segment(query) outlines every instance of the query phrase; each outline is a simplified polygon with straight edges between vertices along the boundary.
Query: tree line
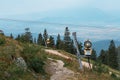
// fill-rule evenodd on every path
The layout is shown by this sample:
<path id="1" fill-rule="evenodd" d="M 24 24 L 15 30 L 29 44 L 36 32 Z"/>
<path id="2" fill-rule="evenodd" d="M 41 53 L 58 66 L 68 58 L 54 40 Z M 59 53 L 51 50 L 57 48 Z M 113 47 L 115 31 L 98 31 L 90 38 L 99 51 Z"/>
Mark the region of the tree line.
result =
<path id="1" fill-rule="evenodd" d="M 38 38 L 36 39 L 35 37 L 33 40 L 32 34 L 33 33 L 31 33 L 29 28 L 25 28 L 25 33 L 21 34 L 21 35 L 19 34 L 15 39 L 24 43 L 32 43 L 37 44 L 41 46 L 45 46 L 57 49 L 66 50 L 64 51 L 68 52 L 72 54 L 76 54 L 76 49 L 75 49 L 73 41 L 71 37 L 70 36 L 70 32 L 68 27 L 66 27 L 64 33 L 64 37 L 65 38 L 61 39 L 61 35 L 59 33 L 57 36 L 56 42 L 54 38 L 54 37 L 49 35 L 47 31 L 47 29 L 44 29 L 43 35 L 42 33 L 40 33 L 38 34 Z M 113 40 L 111 40 L 110 43 L 108 50 L 104 50 L 102 49 L 99 56 L 97 57 L 96 51 L 93 48 L 92 52 L 91 59 L 95 61 L 97 61 L 101 63 L 105 64 L 111 67 L 111 68 L 118 69 L 120 68 L 119 65 L 120 61 L 118 60 L 120 57 L 120 55 L 118 58 L 118 50 L 117 52 L 115 44 Z M 76 42 L 78 43 L 78 47 L 81 55 L 84 55 L 82 43 L 80 42 Z M 10 37 L 13 38 L 12 34 L 11 33 Z"/>
<path id="2" fill-rule="evenodd" d="M 110 43 L 108 50 L 104 50 L 102 49 L 100 53 L 100 56 L 98 58 L 99 61 L 104 64 L 110 66 L 110 67 L 118 70 L 119 68 L 120 70 L 120 64 L 119 66 L 120 60 L 119 62 L 120 55 L 119 57 L 120 52 L 119 54 L 118 52 L 120 49 L 117 49 L 113 40 L 111 40 Z"/>
<path id="3" fill-rule="evenodd" d="M 33 38 L 32 34 L 30 30 L 30 28 L 25 28 L 25 33 L 21 34 L 22 35 L 18 34 L 18 35 L 15 39 L 24 43 L 32 43 L 37 44 L 41 46 L 45 46 L 53 48 L 60 49 L 64 50 L 72 54 L 75 54 L 76 52 L 73 42 L 73 41 L 70 36 L 70 32 L 68 27 L 66 27 L 65 30 L 64 34 L 64 38 L 62 39 L 61 40 L 61 36 L 59 33 L 57 36 L 56 42 L 54 38 L 54 37 L 49 35 L 47 31 L 47 29 L 44 29 L 43 35 L 42 33 L 39 33 L 37 38 Z M 82 43 L 80 42 L 78 42 L 78 44 L 81 54 L 83 54 L 82 47 Z M 11 33 L 10 37 L 13 38 L 13 36 Z"/>

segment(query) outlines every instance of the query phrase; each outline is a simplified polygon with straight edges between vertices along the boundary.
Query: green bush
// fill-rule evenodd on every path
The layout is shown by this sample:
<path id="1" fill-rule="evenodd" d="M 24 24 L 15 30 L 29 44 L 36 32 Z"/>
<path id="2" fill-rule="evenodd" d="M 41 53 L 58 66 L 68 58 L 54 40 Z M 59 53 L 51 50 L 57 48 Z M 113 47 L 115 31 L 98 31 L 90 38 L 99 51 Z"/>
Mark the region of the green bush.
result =
<path id="1" fill-rule="evenodd" d="M 6 63 L 7 62 L 0 62 L 0 80 L 16 80 L 20 77 L 24 76 L 24 73 L 26 72 L 22 71 L 24 70 L 18 67 L 16 66 L 18 65 L 12 64 L 11 65 Z"/>
<path id="2" fill-rule="evenodd" d="M 33 45 L 25 45 L 23 50 L 22 55 L 25 60 L 27 64 L 29 69 L 33 70 L 37 73 L 39 73 L 44 74 L 44 70 L 43 67 L 45 63 L 43 62 L 46 60 L 46 56 L 39 46 Z M 39 53 L 41 54 L 38 54 Z"/>
<path id="3" fill-rule="evenodd" d="M 10 65 L 9 66 L 4 72 L 4 76 L 2 76 L 3 79 L 1 79 L 1 76 L 0 79 L 1 80 L 35 80 L 33 75 L 30 74 L 33 74 L 27 71 L 22 69 L 15 64 L 14 63 Z"/>
<path id="4" fill-rule="evenodd" d="M 117 77 L 116 74 L 112 73 L 111 76 L 114 80 L 120 80 L 120 77 Z"/>
<path id="5" fill-rule="evenodd" d="M 113 72 L 111 75 L 112 78 L 116 78 L 117 77 Z"/>
<path id="6" fill-rule="evenodd" d="M 93 65 L 93 70 L 98 72 L 101 73 L 108 73 L 109 71 L 109 69 L 105 66 L 101 64 L 103 63 L 99 62 L 95 62 Z"/>
<path id="7" fill-rule="evenodd" d="M 6 44 L 5 43 L 5 39 L 1 37 L 0 38 L 0 45 Z"/>
<path id="8" fill-rule="evenodd" d="M 24 70 L 17 66 L 18 65 L 12 64 L 14 65 L 9 66 L 7 70 L 8 72 L 11 76 L 11 80 L 13 79 L 13 80 L 19 76 L 19 77 L 24 75 Z"/>
<path id="9" fill-rule="evenodd" d="M 44 63 L 45 64 L 42 60 L 41 61 L 39 57 L 35 57 L 31 59 L 30 59 L 28 67 L 29 67 L 35 71 L 37 73 L 45 73 L 43 67 Z"/>

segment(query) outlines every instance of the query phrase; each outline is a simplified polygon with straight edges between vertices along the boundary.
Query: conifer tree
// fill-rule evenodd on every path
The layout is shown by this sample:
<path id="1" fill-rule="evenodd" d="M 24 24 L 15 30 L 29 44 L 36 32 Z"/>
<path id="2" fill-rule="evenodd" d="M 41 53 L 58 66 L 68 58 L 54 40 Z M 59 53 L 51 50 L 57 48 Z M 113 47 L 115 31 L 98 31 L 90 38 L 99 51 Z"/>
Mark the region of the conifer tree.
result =
<path id="1" fill-rule="evenodd" d="M 83 47 L 81 42 L 77 42 L 78 44 L 79 51 L 81 55 L 84 55 L 84 51 L 82 49 Z"/>
<path id="2" fill-rule="evenodd" d="M 48 34 L 46 29 L 45 28 L 43 36 L 45 40 L 45 42 L 48 38 Z"/>
<path id="3" fill-rule="evenodd" d="M 60 34 L 58 34 L 56 42 L 56 47 L 57 49 L 61 49 L 61 44 L 62 42 L 61 41 Z"/>
<path id="4" fill-rule="evenodd" d="M 120 45 L 117 49 L 118 57 L 118 62 L 119 68 L 118 68 L 120 71 Z"/>
<path id="5" fill-rule="evenodd" d="M 44 41 L 43 45 L 46 46 L 48 44 L 46 42 L 48 38 L 48 34 L 46 29 L 45 28 L 43 35 L 43 43 Z"/>
<path id="6" fill-rule="evenodd" d="M 0 31 L 0 35 L 4 35 L 4 33 L 1 29 Z"/>
<path id="7" fill-rule="evenodd" d="M 115 44 L 113 40 L 111 40 L 108 51 L 109 55 L 108 53 L 108 65 L 113 68 L 116 69 L 118 69 L 118 62 L 117 57 L 118 55 L 116 49 Z"/>
<path id="8" fill-rule="evenodd" d="M 62 40 L 60 45 L 62 45 L 63 50 L 64 50 L 70 53 L 75 54 L 76 53 L 73 41 L 70 37 L 70 32 L 67 26 L 65 29 L 64 37 L 63 42 L 62 44 Z"/>
<path id="9" fill-rule="evenodd" d="M 29 28 L 25 28 L 25 34 L 22 35 L 23 39 L 23 43 L 24 42 L 32 43 L 33 42 L 32 33 L 31 33 Z"/>
<path id="10" fill-rule="evenodd" d="M 70 52 L 71 52 L 70 47 L 72 43 L 72 41 L 70 37 L 70 33 L 68 27 L 65 28 L 64 39 L 64 46 L 63 46 L 65 51 Z"/>
<path id="11" fill-rule="evenodd" d="M 59 49 L 64 50 L 66 49 L 64 49 L 64 45 L 65 45 L 63 40 L 62 39 L 59 45 Z"/>
<path id="12" fill-rule="evenodd" d="M 100 57 L 99 55 L 98 60 L 100 60 L 102 63 L 107 65 L 108 63 L 108 51 L 106 51 L 102 49 L 100 53 Z"/>
<path id="13" fill-rule="evenodd" d="M 38 36 L 37 43 L 38 45 L 42 45 L 43 43 L 43 38 L 41 33 L 39 33 Z"/>
<path id="14" fill-rule="evenodd" d="M 37 41 L 35 37 L 33 43 L 36 44 L 37 44 Z"/>
<path id="15" fill-rule="evenodd" d="M 50 35 L 49 43 L 47 45 L 50 47 L 54 48 L 55 44 L 54 38 L 51 36 Z"/>
<path id="16" fill-rule="evenodd" d="M 32 43 L 33 42 L 32 33 L 31 33 L 29 28 L 25 28 L 25 33 L 21 35 L 18 35 L 16 39 L 17 40 L 23 42 Z"/>
<path id="17" fill-rule="evenodd" d="M 96 60 L 97 58 L 96 52 L 93 48 L 92 52 L 91 57 L 92 60 Z"/>
<path id="18" fill-rule="evenodd" d="M 18 35 L 15 40 L 21 41 L 20 40 L 21 36 L 18 34 Z"/>
<path id="19" fill-rule="evenodd" d="M 71 42 L 70 33 L 68 27 L 65 28 L 64 39 L 65 44 L 66 43 L 70 43 Z"/>
<path id="20" fill-rule="evenodd" d="M 73 54 L 76 54 L 76 49 L 75 49 L 73 40 L 72 40 L 69 46 L 70 46 L 70 51 L 69 52 Z"/>
<path id="21" fill-rule="evenodd" d="M 13 39 L 13 36 L 11 32 L 10 37 L 11 38 Z"/>

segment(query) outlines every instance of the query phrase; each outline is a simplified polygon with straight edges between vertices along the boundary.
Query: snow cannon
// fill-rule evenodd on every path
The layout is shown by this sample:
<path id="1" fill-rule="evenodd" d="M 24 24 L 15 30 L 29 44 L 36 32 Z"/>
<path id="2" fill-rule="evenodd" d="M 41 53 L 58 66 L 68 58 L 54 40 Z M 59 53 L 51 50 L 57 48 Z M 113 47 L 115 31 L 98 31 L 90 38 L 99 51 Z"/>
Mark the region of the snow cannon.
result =
<path id="1" fill-rule="evenodd" d="M 92 44 L 90 40 L 86 40 L 84 43 L 84 54 L 87 56 L 91 56 L 92 52 Z"/>
<path id="2" fill-rule="evenodd" d="M 50 39 L 49 38 L 46 40 L 47 44 L 51 43 L 50 42 Z"/>

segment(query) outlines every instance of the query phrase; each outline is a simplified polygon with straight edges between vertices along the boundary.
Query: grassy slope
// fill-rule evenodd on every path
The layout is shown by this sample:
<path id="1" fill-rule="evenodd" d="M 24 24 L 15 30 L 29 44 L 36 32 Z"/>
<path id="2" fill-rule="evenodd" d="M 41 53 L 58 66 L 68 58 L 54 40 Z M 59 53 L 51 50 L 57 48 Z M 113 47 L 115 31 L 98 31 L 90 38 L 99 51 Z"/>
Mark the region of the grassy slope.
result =
<path id="1" fill-rule="evenodd" d="M 13 55 L 17 57 L 21 56 L 20 55 L 21 50 L 22 52 L 23 47 L 21 46 L 22 44 L 18 42 L 17 41 L 12 39 L 8 37 L 6 37 L 2 35 L 0 35 L 0 39 L 4 39 L 5 41 L 5 43 L 0 45 L 0 79 L 3 80 L 17 80 L 15 79 L 20 80 L 18 79 L 27 80 L 29 79 L 30 80 L 35 80 L 33 76 L 31 75 L 33 74 L 26 71 L 24 71 L 20 68 L 16 66 L 11 58 L 11 55 Z"/>
<path id="2" fill-rule="evenodd" d="M 33 75 L 34 72 L 31 72 L 31 73 L 27 71 L 24 71 L 17 67 L 12 61 L 10 56 L 13 55 L 15 55 L 17 57 L 21 56 L 21 52 L 23 51 L 24 46 L 25 45 L 21 43 L 16 41 L 17 40 L 10 39 L 12 38 L 5 37 L 1 35 L 0 34 L 0 38 L 6 39 L 5 40 L 6 43 L 2 45 L 0 45 L 0 78 L 4 80 L 17 80 L 15 79 L 20 80 L 18 79 L 27 80 L 36 80 L 36 79 Z M 74 58 L 74 61 L 69 61 L 61 57 L 55 55 L 49 54 L 44 52 L 44 47 L 42 47 L 43 48 L 39 50 L 35 55 L 43 57 L 41 56 L 43 55 L 47 57 L 51 57 L 50 58 L 62 60 L 65 64 L 64 66 L 74 71 L 75 73 L 76 71 L 76 76 L 78 79 L 79 80 L 96 80 L 94 79 L 99 80 L 115 80 L 107 73 L 101 73 L 101 74 L 97 72 L 92 70 L 92 71 L 85 68 L 84 67 L 84 72 L 82 72 L 78 69 L 79 67 L 79 65 L 75 56 L 68 53 L 64 51 L 58 50 L 59 52 L 71 57 Z M 40 73 L 38 74 L 34 73 L 39 76 L 40 80 L 41 80 L 43 79 L 41 78 L 43 75 Z M 42 80 L 46 80 L 49 80 L 49 76 L 48 74 L 44 74 L 47 75 L 43 77 L 45 77 L 47 78 Z M 112 69 L 110 70 L 114 72 L 114 73 L 118 73 L 119 75 L 119 72 Z M 41 47 L 39 46 L 35 45 L 37 46 L 34 47 L 39 48 Z M 26 55 L 29 57 L 29 54 Z M 34 46 L 33 44 L 32 46 Z"/>

